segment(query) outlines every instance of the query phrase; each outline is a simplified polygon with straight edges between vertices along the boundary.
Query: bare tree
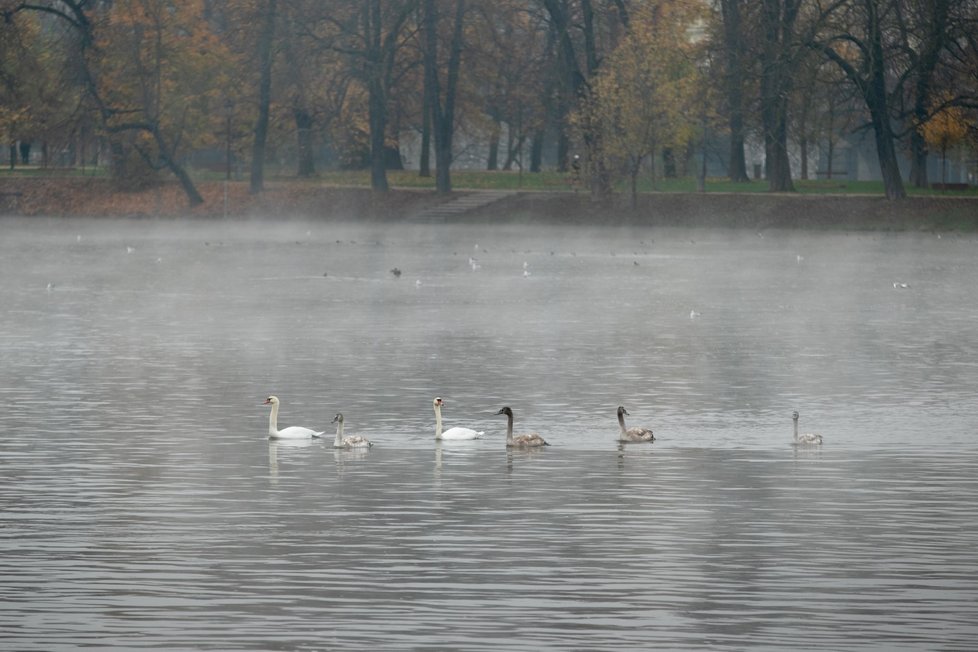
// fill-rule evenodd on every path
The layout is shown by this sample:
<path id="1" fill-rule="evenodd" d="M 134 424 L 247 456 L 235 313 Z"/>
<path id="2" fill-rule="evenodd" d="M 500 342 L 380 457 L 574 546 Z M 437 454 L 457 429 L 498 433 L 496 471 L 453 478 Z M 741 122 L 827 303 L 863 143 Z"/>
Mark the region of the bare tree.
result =
<path id="1" fill-rule="evenodd" d="M 830 28 L 813 44 L 841 69 L 858 90 L 868 110 L 874 135 L 878 158 L 887 198 L 900 199 L 906 196 L 896 157 L 895 137 L 890 107 L 890 94 L 887 84 L 887 61 L 884 50 L 884 34 L 887 18 L 893 18 L 894 3 L 877 0 L 846 0 L 835 4 L 826 16 L 831 19 Z"/>
<path id="2" fill-rule="evenodd" d="M 453 155 L 452 147 L 455 118 L 455 107 L 461 61 L 463 28 L 465 9 L 465 0 L 456 0 L 450 39 L 447 45 L 449 51 L 444 86 L 441 82 L 438 60 L 439 46 L 439 29 L 440 16 L 434 0 L 424 0 L 424 10 L 423 15 L 425 39 L 424 59 L 425 65 L 425 94 L 434 132 L 436 167 L 436 189 L 443 194 L 451 191 L 450 169 Z"/>

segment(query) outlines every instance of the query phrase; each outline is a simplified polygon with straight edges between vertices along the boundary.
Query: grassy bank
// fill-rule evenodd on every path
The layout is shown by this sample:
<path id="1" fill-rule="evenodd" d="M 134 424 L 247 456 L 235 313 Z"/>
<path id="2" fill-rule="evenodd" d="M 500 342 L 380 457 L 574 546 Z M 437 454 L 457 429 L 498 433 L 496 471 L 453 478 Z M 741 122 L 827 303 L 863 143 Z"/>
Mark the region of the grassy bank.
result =
<path id="1" fill-rule="evenodd" d="M 511 194 L 484 208 L 451 218 L 460 221 L 528 221 L 573 224 L 634 224 L 744 228 L 801 228 L 808 229 L 978 231 L 978 192 L 917 194 L 898 202 L 884 200 L 881 194 L 819 191 L 778 194 L 759 192 L 763 184 L 751 184 L 750 192 L 734 192 L 730 184 L 717 183 L 708 193 L 682 191 L 642 193 L 634 210 L 627 194 L 619 194 L 606 203 L 594 203 L 585 191 L 570 186 L 557 174 L 525 175 L 544 187 L 521 187 L 518 176 L 511 173 L 459 173 L 454 177 L 458 191 L 446 196 L 432 192 L 414 173 L 391 174 L 393 189 L 388 193 L 371 193 L 360 173 L 337 173 L 310 180 L 270 178 L 262 195 L 250 195 L 246 181 L 233 181 L 227 186 L 220 180 L 202 180 L 197 185 L 206 202 L 191 210 L 181 189 L 172 181 L 142 192 L 119 192 L 103 176 L 18 174 L 0 174 L 0 215 L 147 217 L 297 217 L 317 219 L 364 219 L 392 221 L 422 218 L 426 211 L 475 189 L 511 190 Z M 418 181 L 418 186 L 407 185 L 406 180 Z"/>
<path id="2" fill-rule="evenodd" d="M 511 171 L 454 170 L 452 174 L 453 189 L 460 191 L 467 190 L 548 191 L 585 192 L 582 186 L 573 174 L 546 171 L 531 174 Z M 370 188 L 370 171 L 362 170 L 323 172 L 310 179 L 297 179 L 291 172 L 270 167 L 266 173 L 267 179 L 277 183 L 334 187 L 332 186 Z M 850 194 L 884 197 L 885 191 L 881 181 L 852 181 L 836 178 L 815 180 L 795 180 L 796 193 L 801 195 Z M 23 178 L 54 179 L 104 179 L 107 173 L 104 168 L 45 169 L 26 166 L 13 169 L 0 169 L 0 180 Z M 698 193 L 696 180 L 692 178 L 658 179 L 654 183 L 647 177 L 641 177 L 638 184 L 638 192 Z M 708 178 L 705 183 L 705 193 L 738 193 L 767 194 L 767 184 L 763 181 L 733 183 L 725 178 Z M 434 176 L 422 177 L 414 170 L 388 171 L 388 180 L 392 188 L 423 190 L 435 190 Z M 978 185 L 964 190 L 941 190 L 930 188 L 917 188 L 906 185 L 907 196 L 978 197 Z M 195 182 L 205 185 L 224 181 L 224 171 L 202 169 L 191 172 Z M 615 191 L 623 195 L 630 193 L 630 187 L 622 183 Z"/>
<path id="3" fill-rule="evenodd" d="M 488 172 L 484 171 L 460 170 L 452 172 L 453 188 L 458 190 L 473 189 L 487 189 L 517 191 L 585 191 L 573 175 L 551 171 L 532 174 L 509 171 Z M 847 194 L 886 196 L 883 182 L 867 181 L 847 181 L 843 179 L 795 180 L 796 194 L 810 195 Z M 692 178 L 660 179 L 653 184 L 646 176 L 638 182 L 638 192 L 698 193 L 696 180 Z M 764 194 L 768 192 L 766 182 L 733 183 L 724 178 L 707 178 L 705 185 L 705 193 L 741 193 Z M 340 171 L 321 174 L 312 182 L 333 185 L 370 187 L 369 173 L 364 171 Z M 416 171 L 391 171 L 388 176 L 391 186 L 397 188 L 434 189 L 434 177 L 420 177 Z M 978 197 L 978 186 L 962 191 L 947 191 L 909 187 L 905 188 L 909 196 L 967 196 Z M 620 194 L 629 194 L 630 186 L 621 185 L 615 189 Z"/>

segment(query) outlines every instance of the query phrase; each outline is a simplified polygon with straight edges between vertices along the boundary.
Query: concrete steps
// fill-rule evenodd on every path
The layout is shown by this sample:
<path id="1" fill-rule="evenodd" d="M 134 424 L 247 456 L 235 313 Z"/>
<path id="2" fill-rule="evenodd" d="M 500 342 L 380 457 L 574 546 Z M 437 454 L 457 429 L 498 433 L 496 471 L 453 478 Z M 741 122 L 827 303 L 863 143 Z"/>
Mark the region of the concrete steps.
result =
<path id="1" fill-rule="evenodd" d="M 420 212 L 409 217 L 407 221 L 423 223 L 443 223 L 464 217 L 466 213 L 489 205 L 507 197 L 514 195 L 516 191 L 494 190 L 483 190 L 467 192 L 439 205 Z"/>

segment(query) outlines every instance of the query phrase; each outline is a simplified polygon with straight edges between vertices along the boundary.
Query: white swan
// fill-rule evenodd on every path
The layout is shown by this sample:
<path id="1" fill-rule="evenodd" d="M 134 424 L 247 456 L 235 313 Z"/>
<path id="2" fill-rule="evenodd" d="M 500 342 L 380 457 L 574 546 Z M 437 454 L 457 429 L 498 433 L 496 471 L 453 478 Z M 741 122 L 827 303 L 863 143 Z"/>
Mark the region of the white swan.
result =
<path id="1" fill-rule="evenodd" d="M 476 431 L 470 428 L 458 427 L 451 428 L 443 432 L 442 427 L 441 407 L 444 403 L 440 397 L 433 398 L 433 406 L 436 420 L 435 431 L 435 440 L 468 440 L 475 439 L 483 435 L 485 431 Z"/>
<path id="2" fill-rule="evenodd" d="M 619 441 L 626 442 L 654 442 L 653 430 L 638 427 L 626 428 L 624 420 L 624 416 L 629 415 L 624 406 L 619 406 L 617 410 L 617 416 L 620 429 Z"/>
<path id="3" fill-rule="evenodd" d="M 794 426 L 794 444 L 799 445 L 821 445 L 823 442 L 822 436 L 814 433 L 805 433 L 799 434 L 798 430 L 799 414 L 797 411 L 793 411 L 792 417 Z"/>
<path id="4" fill-rule="evenodd" d="M 531 433 L 521 434 L 514 437 L 513 432 L 513 426 L 514 418 L 513 413 L 510 407 L 507 406 L 500 409 L 496 415 L 507 415 L 507 431 L 506 446 L 525 448 L 546 446 L 550 445 L 537 433 Z"/>
<path id="5" fill-rule="evenodd" d="M 337 424 L 336 436 L 333 444 L 334 448 L 368 448 L 373 444 L 364 437 L 359 435 L 343 436 L 344 424 L 344 418 L 342 413 L 337 413 L 332 422 Z"/>
<path id="6" fill-rule="evenodd" d="M 275 396 L 269 396 L 263 403 L 272 405 L 269 421 L 269 439 L 306 439 L 323 436 L 323 432 L 318 432 L 304 427 L 296 426 L 288 427 L 280 431 L 277 427 L 277 420 L 280 403 L 280 400 Z"/>

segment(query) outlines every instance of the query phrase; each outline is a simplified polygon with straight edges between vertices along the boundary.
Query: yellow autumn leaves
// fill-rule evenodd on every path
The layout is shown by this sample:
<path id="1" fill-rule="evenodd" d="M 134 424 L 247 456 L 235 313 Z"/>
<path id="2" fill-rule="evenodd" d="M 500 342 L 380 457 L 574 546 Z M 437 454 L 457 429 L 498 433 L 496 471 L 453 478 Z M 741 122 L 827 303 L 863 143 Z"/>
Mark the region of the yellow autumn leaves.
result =
<path id="1" fill-rule="evenodd" d="M 652 164 L 656 153 L 667 148 L 681 149 L 700 135 L 708 104 L 696 34 L 704 18 L 702 4 L 678 0 L 660 0 L 641 4 L 630 17 L 629 31 L 604 62 L 592 82 L 588 95 L 572 119 L 577 129 L 590 129 L 599 135 L 600 146 L 587 153 L 591 167 L 600 163 L 593 158 L 601 156 L 600 164 L 612 174 L 635 178 L 645 160 Z"/>

